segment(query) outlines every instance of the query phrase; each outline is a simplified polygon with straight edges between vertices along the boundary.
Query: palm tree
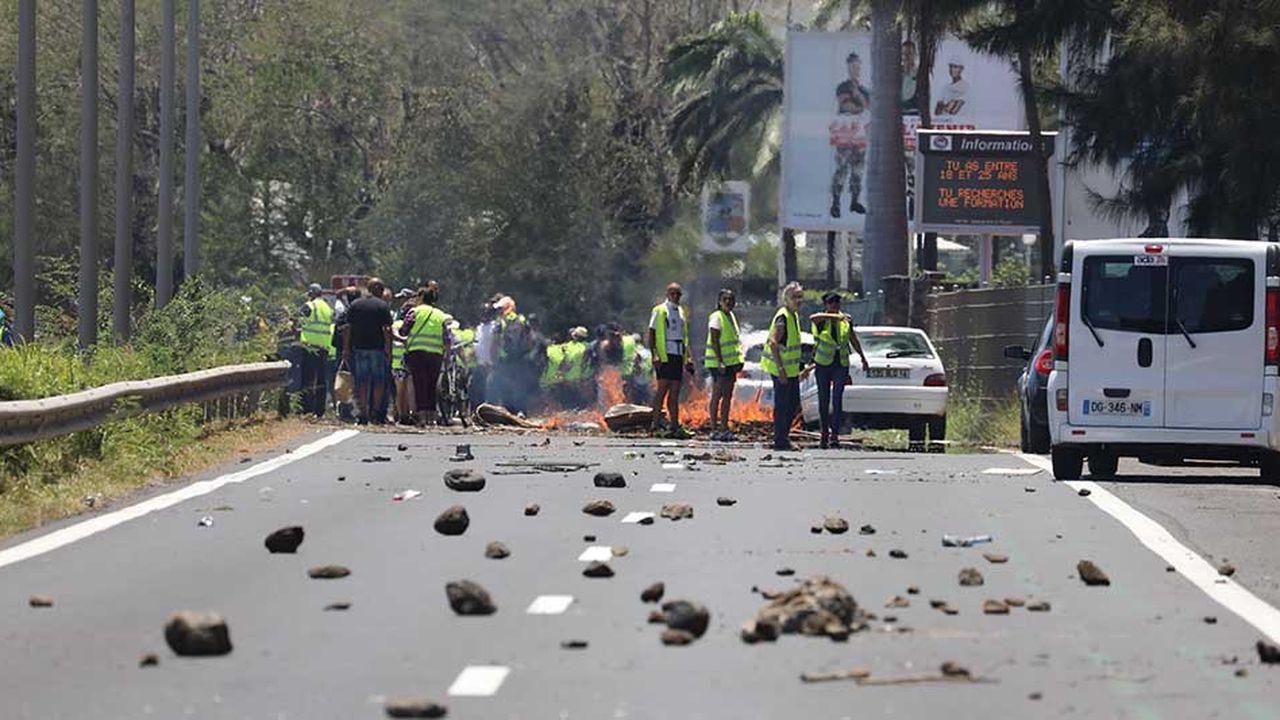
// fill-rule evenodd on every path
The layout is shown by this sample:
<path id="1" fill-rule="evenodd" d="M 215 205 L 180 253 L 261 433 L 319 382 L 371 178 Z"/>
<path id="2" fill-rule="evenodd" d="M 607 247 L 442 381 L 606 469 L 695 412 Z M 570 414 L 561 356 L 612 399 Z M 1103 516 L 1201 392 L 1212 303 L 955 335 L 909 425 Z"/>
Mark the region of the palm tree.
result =
<path id="1" fill-rule="evenodd" d="M 908 235 L 905 201 L 905 152 L 902 134 L 902 112 L 899 90 L 902 85 L 902 33 L 897 19 L 903 0 L 871 0 L 873 97 L 871 105 L 870 154 L 868 161 L 868 204 L 863 259 L 863 286 L 865 293 L 879 290 L 881 277 L 905 274 L 909 271 Z"/>

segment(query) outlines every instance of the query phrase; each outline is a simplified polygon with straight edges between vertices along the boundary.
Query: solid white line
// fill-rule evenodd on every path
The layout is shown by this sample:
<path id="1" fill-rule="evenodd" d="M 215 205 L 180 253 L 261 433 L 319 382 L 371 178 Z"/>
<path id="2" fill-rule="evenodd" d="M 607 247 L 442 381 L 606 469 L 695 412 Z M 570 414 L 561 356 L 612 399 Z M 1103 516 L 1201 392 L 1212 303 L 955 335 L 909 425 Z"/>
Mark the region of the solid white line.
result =
<path id="1" fill-rule="evenodd" d="M 356 430 L 342 430 L 278 456 L 237 472 L 191 484 L 176 490 L 103 515 L 97 516 L 0 551 L 0 568 L 52 551 L 129 521 L 172 506 L 184 501 L 211 493 L 228 484 L 240 483 L 314 454 L 358 434 Z"/>
<path id="2" fill-rule="evenodd" d="M 675 483 L 653 483 L 650 488 L 650 492 L 657 493 L 670 493 L 675 491 L 676 487 Z"/>
<path id="3" fill-rule="evenodd" d="M 612 559 L 612 550 L 610 546 L 588 546 L 580 555 L 577 559 L 581 562 L 590 562 L 595 561 L 604 562 Z"/>
<path id="4" fill-rule="evenodd" d="M 1221 576 L 1213 565 L 1179 542 L 1163 527 L 1093 481 L 1069 481 L 1063 483 L 1074 490 L 1087 489 L 1091 492 L 1087 499 L 1125 526 L 1145 546 L 1175 568 L 1177 572 L 1221 605 L 1261 632 L 1275 642 L 1280 642 L 1280 610 L 1263 601 L 1232 579 Z M 1052 465 L 1048 459 L 1040 456 L 1019 454 L 1021 459 L 1052 474 Z"/>
<path id="5" fill-rule="evenodd" d="M 462 696 L 483 697 L 495 695 L 509 673 L 509 668 L 504 666 L 467 666 L 457 677 L 446 693 L 451 696 Z"/>
<path id="6" fill-rule="evenodd" d="M 572 603 L 574 599 L 572 595 L 540 595 L 533 600 L 526 610 L 526 614 L 545 615 L 563 614 Z"/>
<path id="7" fill-rule="evenodd" d="M 1008 468 L 995 467 L 983 469 L 983 474 L 992 475 L 1025 476 L 1039 474 L 1043 470 L 1036 468 Z"/>

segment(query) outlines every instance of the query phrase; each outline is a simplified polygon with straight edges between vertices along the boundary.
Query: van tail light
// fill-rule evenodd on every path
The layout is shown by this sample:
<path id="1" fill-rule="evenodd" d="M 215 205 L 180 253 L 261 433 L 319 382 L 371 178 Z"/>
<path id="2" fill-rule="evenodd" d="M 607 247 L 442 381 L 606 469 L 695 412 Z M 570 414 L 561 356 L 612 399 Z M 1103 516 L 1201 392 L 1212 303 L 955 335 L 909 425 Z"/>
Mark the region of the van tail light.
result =
<path id="1" fill-rule="evenodd" d="M 1038 375 L 1047 377 L 1053 369 L 1054 355 L 1053 350 L 1046 348 L 1038 357 L 1035 363 L 1035 370 Z"/>
<path id="2" fill-rule="evenodd" d="M 1060 388 L 1056 390 L 1055 397 L 1055 406 L 1057 411 L 1062 412 L 1068 412 L 1068 393 L 1066 388 Z"/>
<path id="3" fill-rule="evenodd" d="M 1265 339 L 1265 362 L 1269 365 L 1280 365 L 1280 288 L 1267 287 L 1266 294 Z"/>
<path id="4" fill-rule="evenodd" d="M 924 387 L 946 387 L 947 385 L 946 374 L 938 373 L 927 375 L 924 381 Z"/>
<path id="5" fill-rule="evenodd" d="M 1053 339 L 1053 358 L 1064 361 L 1068 360 L 1069 333 L 1070 299 L 1071 284 L 1060 282 L 1057 287 L 1057 292 L 1055 306 L 1055 323 Z"/>

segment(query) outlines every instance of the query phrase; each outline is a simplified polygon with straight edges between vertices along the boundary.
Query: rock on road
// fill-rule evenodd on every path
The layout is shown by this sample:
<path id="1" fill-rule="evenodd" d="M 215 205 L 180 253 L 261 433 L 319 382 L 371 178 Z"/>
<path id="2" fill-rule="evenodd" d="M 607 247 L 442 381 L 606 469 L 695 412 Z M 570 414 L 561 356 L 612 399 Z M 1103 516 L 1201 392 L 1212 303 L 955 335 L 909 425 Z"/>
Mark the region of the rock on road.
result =
<path id="1" fill-rule="evenodd" d="M 1090 500 L 1015 456 L 804 451 L 761 462 L 767 451 L 730 448 L 744 460 L 673 467 L 684 452 L 716 451 L 703 444 L 587 438 L 471 435 L 472 462 L 450 462 L 458 435 L 362 433 L 301 459 L 0 569 L 0 715 L 6 719 L 109 718 L 380 718 L 387 698 L 421 697 L 447 707 L 449 718 L 697 718 L 1280 717 L 1280 665 L 1261 665 L 1253 645 L 1263 635 L 1181 576 Z M 1198 514 L 1184 491 L 1121 479 L 1113 489 L 1201 551 L 1220 530 L 1243 584 L 1274 605 L 1274 535 L 1246 541 L 1228 513 Z M 786 590 L 817 574 L 847 587 L 861 610 L 876 616 L 844 641 L 786 633 L 775 642 L 743 643 L 740 627 L 768 602 L 758 591 Z M 179 657 L 165 645 L 164 622 L 180 610 L 217 612 L 226 621 L 233 650 L 223 656 Z M 664 645 L 663 626 L 647 622 L 659 605 L 684 600 L 705 606 L 711 617 L 705 633 L 686 644 Z M 489 593 L 497 612 L 462 616 L 451 610 L 445 584 L 471 580 Z M 1258 495 L 1251 527 L 1274 527 L 1280 508 L 1275 487 L 1241 489 Z M 305 540 L 293 554 L 267 552 L 263 538 L 289 525 L 305 527 Z M 971 678 L 948 671 L 949 682 L 877 684 L 873 681 L 935 673 L 946 660 L 960 664 Z M 461 535 L 440 534 L 432 523 L 453 505 L 465 506 L 470 522 Z M 447 488 L 446 470 L 480 470 L 488 481 L 478 493 Z M 1086 586 L 1076 574 L 1081 559 L 1105 570 L 1110 586 Z M 82 517 L 4 542 L 0 554 L 53 530 L 85 521 Z M 995 538 L 971 547 L 942 547 L 942 534 Z M 351 569 L 348 576 L 313 580 L 307 570 L 329 564 Z M 677 521 L 658 516 L 665 504 L 688 503 L 695 513 Z M 832 516 L 876 532 L 822 532 Z M 621 472 L 626 487 L 596 487 L 596 472 Z M 582 512 L 592 500 L 610 500 L 618 511 L 603 517 Z M 666 587 L 662 604 L 646 604 L 639 595 L 657 581 Z M 980 570 L 983 584 L 962 586 L 956 578 L 965 567 Z M 583 576 L 591 561 L 609 565 L 612 577 Z M 496 540 L 511 550 L 503 559 L 486 558 L 486 547 Z M 557 472 L 537 472 L 529 461 L 555 461 Z M 1216 507 L 1230 505 L 1232 489 L 1218 488 Z M 28 605 L 36 594 L 54 601 L 48 608 Z M 843 679 L 804 683 L 800 674 Z"/>

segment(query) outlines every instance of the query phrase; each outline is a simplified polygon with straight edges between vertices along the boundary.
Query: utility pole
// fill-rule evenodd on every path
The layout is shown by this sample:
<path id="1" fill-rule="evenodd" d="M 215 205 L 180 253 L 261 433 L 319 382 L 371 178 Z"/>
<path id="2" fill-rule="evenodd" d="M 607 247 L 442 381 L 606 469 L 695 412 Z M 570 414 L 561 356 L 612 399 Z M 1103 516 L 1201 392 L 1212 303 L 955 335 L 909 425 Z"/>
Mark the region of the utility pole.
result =
<path id="1" fill-rule="evenodd" d="M 35 304 L 33 240 L 35 143 L 36 65 L 36 0 L 18 0 L 18 43 L 16 131 L 15 197 L 14 281 L 15 299 L 15 333 L 26 342 L 34 338 L 34 308 Z"/>
<path id="2" fill-rule="evenodd" d="M 98 0 L 82 0 L 81 90 L 80 149 L 80 253 L 78 318 L 79 322 L 79 346 L 83 351 L 97 342 L 97 313 L 98 269 L 97 265 L 98 219 L 97 199 L 98 185 L 98 130 L 97 126 L 98 62 Z"/>
<path id="3" fill-rule="evenodd" d="M 116 201 L 114 263 L 113 308 L 113 329 L 115 341 L 125 343 L 130 337 L 131 286 L 133 258 L 132 229 L 132 139 L 134 128 L 135 13 L 135 0 L 122 0 L 118 76 L 117 128 L 115 194 Z"/>
<path id="4" fill-rule="evenodd" d="M 200 101 L 199 68 L 200 43 L 199 26 L 199 0 L 189 0 L 187 39 L 186 133 L 185 143 L 186 167 L 184 186 L 185 193 L 184 250 L 184 279 L 192 278 L 199 272 L 200 258 L 200 243 L 198 235 L 198 227 L 200 203 L 199 170 L 200 140 Z"/>
<path id="5" fill-rule="evenodd" d="M 162 38 L 160 94 L 160 147 L 159 170 L 158 220 L 155 306 L 161 309 L 171 300 L 173 293 L 174 135 L 174 91 L 176 70 L 175 31 L 175 0 L 162 0 L 161 34 Z"/>

